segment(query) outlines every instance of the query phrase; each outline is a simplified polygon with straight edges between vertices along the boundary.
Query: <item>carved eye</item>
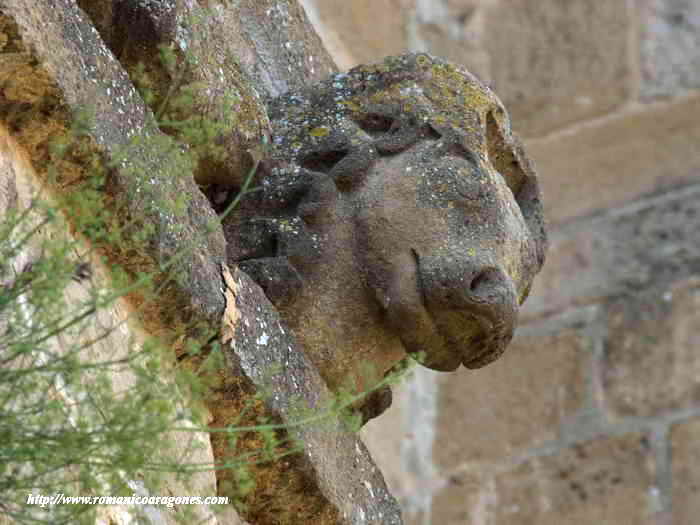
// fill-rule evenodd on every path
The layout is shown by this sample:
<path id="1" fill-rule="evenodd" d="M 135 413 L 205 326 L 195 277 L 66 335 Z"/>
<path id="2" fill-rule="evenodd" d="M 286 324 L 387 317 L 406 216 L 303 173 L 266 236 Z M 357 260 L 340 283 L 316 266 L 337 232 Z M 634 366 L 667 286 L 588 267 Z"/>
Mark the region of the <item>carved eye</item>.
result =
<path id="1" fill-rule="evenodd" d="M 312 153 L 306 156 L 300 163 L 302 167 L 315 172 L 329 173 L 334 167 L 348 155 L 348 150 L 342 149 L 344 150 L 331 150 Z"/>
<path id="2" fill-rule="evenodd" d="M 547 244 L 542 207 L 536 174 L 534 168 L 523 151 L 521 142 L 514 136 L 506 137 L 507 130 L 502 130 L 493 112 L 489 112 L 486 117 L 486 130 L 489 158 L 492 164 L 501 175 L 510 189 L 535 240 L 536 246 L 538 263 L 540 267 L 544 261 L 544 256 Z"/>

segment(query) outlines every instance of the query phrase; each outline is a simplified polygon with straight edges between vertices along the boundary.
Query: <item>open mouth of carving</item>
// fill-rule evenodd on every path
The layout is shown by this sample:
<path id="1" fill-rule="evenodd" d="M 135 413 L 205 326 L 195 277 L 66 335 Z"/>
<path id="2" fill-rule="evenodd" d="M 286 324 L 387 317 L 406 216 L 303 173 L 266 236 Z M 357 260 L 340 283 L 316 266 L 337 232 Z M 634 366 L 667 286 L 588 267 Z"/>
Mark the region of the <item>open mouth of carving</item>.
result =
<path id="1" fill-rule="evenodd" d="M 471 356 L 467 359 L 463 360 L 462 364 L 465 368 L 474 369 L 483 367 L 495 361 L 503 354 L 508 343 L 512 337 L 512 334 L 504 334 L 492 335 L 482 344 L 475 346 Z"/>
<path id="2" fill-rule="evenodd" d="M 424 334 L 417 337 L 409 327 L 398 333 L 405 349 L 410 354 L 419 354 L 421 364 L 428 368 L 439 371 L 454 371 L 461 365 L 469 369 L 475 369 L 483 367 L 498 359 L 503 353 L 511 336 L 503 333 L 492 333 L 489 328 L 480 329 L 476 334 L 470 330 L 462 337 L 453 337 L 440 328 L 435 322 L 429 326 L 423 325 Z M 465 331 L 469 325 L 474 326 L 469 320 L 474 318 L 465 313 Z"/>
<path id="3" fill-rule="evenodd" d="M 432 316 L 436 331 L 444 335 L 447 345 L 446 351 L 458 357 L 461 364 L 465 367 L 471 369 L 480 368 L 498 359 L 503 353 L 512 336 L 512 327 L 498 319 L 464 310 L 441 315 Z M 444 320 L 444 316 L 451 318 L 449 322 Z M 452 336 L 455 332 L 460 335 Z"/>

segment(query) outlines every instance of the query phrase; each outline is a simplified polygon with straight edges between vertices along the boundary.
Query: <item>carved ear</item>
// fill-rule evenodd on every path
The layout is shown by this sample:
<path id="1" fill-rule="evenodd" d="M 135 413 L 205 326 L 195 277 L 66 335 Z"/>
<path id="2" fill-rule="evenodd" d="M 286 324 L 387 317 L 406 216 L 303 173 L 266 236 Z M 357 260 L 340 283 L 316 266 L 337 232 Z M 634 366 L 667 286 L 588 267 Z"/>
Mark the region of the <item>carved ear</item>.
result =
<path id="1" fill-rule="evenodd" d="M 497 107 L 486 114 L 486 135 L 489 160 L 496 170 L 501 174 L 512 191 L 535 241 L 538 262 L 541 267 L 544 262 L 547 245 L 547 238 L 540 190 L 534 164 L 526 154 L 520 140 L 511 130 L 508 118 L 502 107 Z"/>
<path id="2" fill-rule="evenodd" d="M 502 109 L 498 108 L 487 112 L 486 117 L 486 130 L 487 148 L 490 162 L 502 175 L 517 198 L 528 177 L 537 179 L 530 160 L 524 157 L 524 152 L 519 140 L 515 138 L 510 129 L 507 117 Z"/>

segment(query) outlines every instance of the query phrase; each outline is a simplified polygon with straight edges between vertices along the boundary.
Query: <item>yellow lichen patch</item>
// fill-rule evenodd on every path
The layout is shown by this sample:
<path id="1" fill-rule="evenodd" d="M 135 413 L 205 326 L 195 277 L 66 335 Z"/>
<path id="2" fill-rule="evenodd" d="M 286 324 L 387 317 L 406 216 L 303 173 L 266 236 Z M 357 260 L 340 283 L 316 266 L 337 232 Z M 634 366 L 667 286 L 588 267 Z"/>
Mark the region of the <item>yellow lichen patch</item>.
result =
<path id="1" fill-rule="evenodd" d="M 319 126 L 309 131 L 309 133 L 311 136 L 319 138 L 327 136 L 330 132 L 330 131 L 327 127 L 323 126 Z"/>
<path id="2" fill-rule="evenodd" d="M 382 102 L 385 97 L 385 92 L 378 92 L 373 94 L 369 97 L 369 99 L 370 103 L 374 104 L 378 104 Z"/>
<path id="3" fill-rule="evenodd" d="M 417 56 L 416 61 L 417 65 L 423 68 L 424 68 L 428 67 L 431 63 L 430 58 L 426 55 L 422 55 L 422 54 Z"/>

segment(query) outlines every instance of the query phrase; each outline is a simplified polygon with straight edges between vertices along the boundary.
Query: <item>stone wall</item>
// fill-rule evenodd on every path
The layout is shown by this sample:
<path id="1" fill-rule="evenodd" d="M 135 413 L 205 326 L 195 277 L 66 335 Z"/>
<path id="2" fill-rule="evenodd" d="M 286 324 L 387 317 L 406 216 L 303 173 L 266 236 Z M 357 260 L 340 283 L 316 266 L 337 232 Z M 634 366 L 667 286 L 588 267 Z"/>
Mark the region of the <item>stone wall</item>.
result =
<path id="1" fill-rule="evenodd" d="M 307 11 L 341 68 L 407 50 L 425 50 L 464 64 L 492 84 L 512 113 L 515 129 L 524 137 L 541 175 L 552 240 L 547 264 L 526 307 L 516 341 L 502 359 L 484 369 L 443 375 L 420 371 L 402 389 L 392 410 L 366 427 L 365 438 L 404 508 L 407 520 L 417 524 L 660 524 L 691 525 L 700 507 L 700 146 L 700 3 L 686 0 L 389 0 L 305 0 Z"/>

